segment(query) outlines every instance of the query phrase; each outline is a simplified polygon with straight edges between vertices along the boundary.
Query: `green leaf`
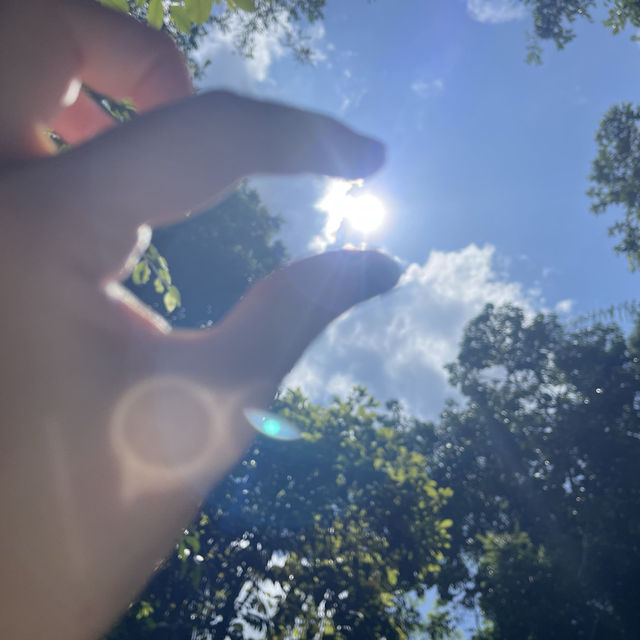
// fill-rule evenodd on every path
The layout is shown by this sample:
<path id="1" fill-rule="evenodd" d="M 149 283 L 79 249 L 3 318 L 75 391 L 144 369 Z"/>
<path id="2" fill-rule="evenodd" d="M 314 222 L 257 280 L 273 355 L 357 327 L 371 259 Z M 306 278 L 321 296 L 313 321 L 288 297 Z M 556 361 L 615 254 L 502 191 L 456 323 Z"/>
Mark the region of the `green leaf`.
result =
<path id="1" fill-rule="evenodd" d="M 145 601 L 141 601 L 139 610 L 136 614 L 136 620 L 140 620 L 149 617 L 154 612 L 154 608 L 149 602 Z"/>
<path id="2" fill-rule="evenodd" d="M 168 270 L 164 269 L 159 269 L 157 273 L 157 274 L 161 281 L 162 281 L 167 285 L 171 285 L 172 282 L 170 274 Z"/>
<path id="3" fill-rule="evenodd" d="M 439 525 L 442 529 L 446 529 L 451 527 L 453 524 L 453 520 L 449 519 L 443 519 L 439 524 Z"/>
<path id="4" fill-rule="evenodd" d="M 184 537 L 185 544 L 188 544 L 193 554 L 198 554 L 201 548 L 199 538 L 197 535 L 188 535 Z"/>
<path id="5" fill-rule="evenodd" d="M 396 569 L 391 569 L 390 567 L 386 567 L 387 580 L 392 587 L 395 587 L 397 583 L 398 579 L 399 571 Z"/>
<path id="6" fill-rule="evenodd" d="M 156 292 L 160 294 L 164 293 L 165 289 L 165 287 L 161 279 L 159 278 L 155 278 L 154 283 L 154 288 Z"/>
<path id="7" fill-rule="evenodd" d="M 174 6 L 170 7 L 170 15 L 174 23 L 179 30 L 183 33 L 188 35 L 191 32 L 192 22 L 185 8 L 180 6 Z"/>
<path id="8" fill-rule="evenodd" d="M 255 0 L 227 0 L 227 4 L 229 8 L 233 10 L 240 9 L 247 12 L 255 12 L 256 8 Z"/>
<path id="9" fill-rule="evenodd" d="M 125 12 L 129 12 L 129 6 L 127 0 L 100 0 L 101 4 L 110 8 Z"/>
<path id="10" fill-rule="evenodd" d="M 155 261 L 159 259 L 160 255 L 156 247 L 152 244 L 150 244 L 147 249 L 146 253 L 150 259 Z"/>
<path id="11" fill-rule="evenodd" d="M 163 300 L 165 307 L 168 313 L 172 313 L 181 303 L 180 295 L 178 289 L 172 285 L 164 295 Z"/>
<path id="12" fill-rule="evenodd" d="M 185 7 L 187 14 L 191 20 L 193 22 L 197 24 L 203 24 L 210 16 L 212 8 L 213 0 L 185 0 Z"/>
<path id="13" fill-rule="evenodd" d="M 384 592 L 380 594 L 380 600 L 385 607 L 389 607 L 393 606 L 394 602 L 394 598 L 392 593 Z"/>
<path id="14" fill-rule="evenodd" d="M 161 0 L 150 0 L 148 8 L 147 16 L 147 20 L 148 24 L 158 29 L 159 29 L 163 26 L 164 16 L 164 12 L 163 5 Z"/>
<path id="15" fill-rule="evenodd" d="M 147 283 L 150 277 L 151 273 L 150 267 L 145 260 L 143 260 L 137 264 L 132 273 L 132 280 L 135 285 L 142 285 Z"/>

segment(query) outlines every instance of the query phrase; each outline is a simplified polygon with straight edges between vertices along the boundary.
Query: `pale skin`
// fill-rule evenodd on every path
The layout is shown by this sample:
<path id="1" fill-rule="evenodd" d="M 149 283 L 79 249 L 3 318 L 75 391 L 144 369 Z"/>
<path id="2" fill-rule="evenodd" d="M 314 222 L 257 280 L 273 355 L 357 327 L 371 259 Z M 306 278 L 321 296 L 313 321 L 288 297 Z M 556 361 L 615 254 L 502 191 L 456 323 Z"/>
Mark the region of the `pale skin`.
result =
<path id="1" fill-rule="evenodd" d="M 0 638 L 58 638 L 68 640 L 100 637 L 127 607 L 196 513 L 204 493 L 218 482 L 242 454 L 255 434 L 241 413 L 247 407 L 267 408 L 282 378 L 325 325 L 354 304 L 392 288 L 399 276 L 395 263 L 379 253 L 336 251 L 293 264 L 260 282 L 219 325 L 209 331 L 163 333 L 105 294 L 105 284 L 118 277 L 141 224 L 165 224 L 216 200 L 247 175 L 316 173 L 353 178 L 366 177 L 382 165 L 383 147 L 326 117 L 217 91 L 194 97 L 182 56 L 163 35 L 87 0 L 5 0 L 0 28 L 0 239 L 2 308 L 0 410 L 0 547 L 4 554 L 0 576 Z M 118 129 L 84 94 L 66 109 L 61 102 L 73 77 L 114 98 L 131 97 L 145 115 Z M 73 151 L 54 157 L 43 130 L 51 127 L 74 146 Z"/>

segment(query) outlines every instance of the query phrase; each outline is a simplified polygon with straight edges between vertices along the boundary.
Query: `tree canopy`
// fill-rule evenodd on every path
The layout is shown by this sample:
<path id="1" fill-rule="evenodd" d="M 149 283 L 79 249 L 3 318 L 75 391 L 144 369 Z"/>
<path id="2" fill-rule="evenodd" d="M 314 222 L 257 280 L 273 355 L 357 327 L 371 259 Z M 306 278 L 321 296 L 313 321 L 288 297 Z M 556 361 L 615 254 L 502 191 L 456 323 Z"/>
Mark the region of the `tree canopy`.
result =
<path id="1" fill-rule="evenodd" d="M 243 185 L 215 207 L 194 216 L 186 217 L 182 223 L 153 230 L 152 245 L 126 283 L 141 300 L 166 317 L 174 326 L 191 327 L 203 327 L 217 322 L 254 283 L 278 267 L 286 257 L 286 252 L 281 242 L 274 237 L 281 228 L 281 219 L 271 214 L 261 203 L 258 192 Z M 177 288 L 179 305 L 166 304 L 171 288 Z"/>
<path id="2" fill-rule="evenodd" d="M 424 451 L 433 439 L 433 426 L 405 416 L 393 401 L 381 409 L 363 388 L 356 388 L 349 397 L 324 408 L 310 403 L 300 392 L 288 391 L 277 400 L 273 409 L 304 430 L 302 439 L 287 444 L 262 436 L 223 484 L 207 498 L 199 520 L 190 527 L 172 555 L 110 638 L 186 638 L 242 638 L 248 626 L 270 638 L 311 637 L 401 639 L 422 628 L 415 600 L 434 584 L 447 548 L 452 521 L 439 515 L 452 491 L 439 487 L 428 475 Z"/>
<path id="3" fill-rule="evenodd" d="M 597 154 L 592 164 L 592 172 L 588 179 L 593 183 L 587 194 L 592 198 L 592 212 L 599 214 L 617 206 L 622 208 L 625 216 L 609 227 L 609 234 L 620 239 L 614 250 L 626 256 L 633 271 L 640 267 L 640 210 L 637 205 L 640 192 L 640 166 L 638 158 L 640 133 L 638 126 L 640 110 L 629 103 L 622 103 L 611 107 L 603 116 L 596 134 Z M 578 18 L 592 20 L 593 9 L 608 9 L 602 25 L 616 35 L 629 25 L 636 30 L 640 27 L 640 5 L 634 0 L 525 0 L 524 4 L 530 8 L 533 21 L 533 34 L 529 34 L 527 61 L 540 64 L 542 60 L 541 41 L 551 41 L 561 50 L 576 37 L 573 25 Z M 635 32 L 630 38 L 637 40 L 639 36 Z"/>
<path id="4" fill-rule="evenodd" d="M 629 103 L 612 106 L 603 117 L 596 138 L 598 146 L 598 153 L 593 163 L 590 178 L 593 184 L 588 193 L 593 200 L 592 209 L 597 214 L 603 213 L 610 207 L 620 206 L 624 213 L 624 218 L 614 223 L 609 229 L 610 235 L 618 237 L 620 241 L 615 247 L 616 252 L 626 255 L 632 270 L 640 269 L 640 109 Z"/>
<path id="5" fill-rule="evenodd" d="M 454 492 L 443 512 L 452 520 L 451 553 L 447 553 L 438 579 L 442 593 L 452 596 L 456 589 L 465 588 L 467 604 L 477 602 L 491 624 L 484 637 L 504 640 L 555 638 L 636 638 L 639 625 L 636 578 L 640 565 L 640 480 L 636 471 L 640 450 L 640 360 L 636 342 L 627 341 L 617 326 L 600 324 L 572 331 L 562 326 L 554 316 L 538 315 L 528 320 L 522 310 L 513 307 L 495 308 L 490 305 L 467 327 L 457 361 L 450 368 L 451 380 L 465 396 L 465 405 L 449 404 L 442 416 L 431 458 L 431 477 Z"/>
<path id="6" fill-rule="evenodd" d="M 298 391 L 286 391 L 273 409 L 303 429 L 303 439 L 286 444 L 262 436 L 226 481 L 207 499 L 199 520 L 189 528 L 171 556 L 110 638 L 150 637 L 242 638 L 250 628 L 266 637 L 405 638 L 456 638 L 455 616 L 443 608 L 422 621 L 415 600 L 436 584 L 445 603 L 453 599 L 481 609 L 485 621 L 475 640 L 511 640 L 636 638 L 638 625 L 636 576 L 640 566 L 640 480 L 635 470 L 640 456 L 640 322 L 627 339 L 616 325 L 599 323 L 576 329 L 563 326 L 554 315 L 527 316 L 520 308 L 488 306 L 466 329 L 457 360 L 450 367 L 451 382 L 463 393 L 463 402 L 449 402 L 436 425 L 408 417 L 394 400 L 381 409 L 362 387 L 326 408 L 312 404 Z"/>
<path id="7" fill-rule="evenodd" d="M 592 10 L 599 7 L 607 8 L 607 15 L 602 24 L 614 34 L 620 33 L 628 24 L 636 28 L 640 27 L 640 8 L 635 0 L 602 0 L 598 2 L 594 0 L 523 0 L 524 4 L 530 8 L 533 20 L 533 31 L 529 47 L 528 61 L 538 63 L 542 62 L 540 42 L 547 40 L 553 42 L 558 49 L 562 49 L 574 39 L 576 34 L 573 28 L 573 23 L 580 18 L 592 21 Z"/>
<path id="8" fill-rule="evenodd" d="M 104 5 L 126 12 L 158 29 L 162 29 L 170 35 L 188 56 L 196 48 L 201 38 L 213 28 L 226 32 L 233 31 L 233 40 L 238 52 L 251 57 L 257 35 L 265 32 L 278 33 L 283 44 L 289 47 L 300 61 L 308 59 L 312 53 L 304 33 L 304 26 L 322 19 L 325 0 L 176 0 L 168 5 L 160 0 L 98 0 Z M 199 68 L 194 62 L 193 67 L 197 72 Z"/>

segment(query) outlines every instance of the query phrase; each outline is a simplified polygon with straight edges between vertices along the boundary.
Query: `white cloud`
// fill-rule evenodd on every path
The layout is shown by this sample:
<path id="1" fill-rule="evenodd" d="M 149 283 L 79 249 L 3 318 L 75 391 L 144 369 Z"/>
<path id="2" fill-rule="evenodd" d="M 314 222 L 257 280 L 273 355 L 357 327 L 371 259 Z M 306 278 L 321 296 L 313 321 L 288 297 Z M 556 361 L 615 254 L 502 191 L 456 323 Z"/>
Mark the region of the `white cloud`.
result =
<path id="1" fill-rule="evenodd" d="M 256 34 L 251 58 L 247 58 L 237 53 L 234 46 L 240 27 L 239 20 L 231 23 L 228 31 L 224 33 L 214 28 L 203 41 L 193 56 L 200 64 L 210 61 L 201 84 L 202 88 L 225 88 L 243 92 L 250 92 L 258 88 L 263 89 L 265 84 L 270 83 L 269 70 L 275 62 L 289 54 L 289 50 L 283 43 L 290 29 L 283 21 L 273 28 Z M 311 62 L 316 63 L 326 59 L 326 54 L 323 48 L 323 42 L 325 35 L 324 26 L 319 23 L 310 26 L 305 35 L 313 52 Z"/>
<path id="2" fill-rule="evenodd" d="M 298 258 L 308 255 L 310 242 L 314 236 L 323 237 L 326 220 L 326 213 L 317 209 L 313 204 L 321 199 L 326 191 L 327 178 L 312 176 L 299 176 L 293 177 L 281 176 L 257 177 L 251 180 L 251 185 L 258 189 L 263 202 L 271 213 L 282 216 L 285 222 L 279 235 L 292 258 Z"/>
<path id="3" fill-rule="evenodd" d="M 372 301 L 342 317 L 309 350 L 284 383 L 288 386 L 299 386 L 316 401 L 326 402 L 334 392 L 341 392 L 354 382 L 367 386 L 378 399 L 399 398 L 416 415 L 434 418 L 442 409 L 445 398 L 454 394 L 448 383 L 444 365 L 455 360 L 464 326 L 489 302 L 500 304 L 512 302 L 522 306 L 529 312 L 540 302 L 530 300 L 520 284 L 498 276 L 495 270 L 495 251 L 492 246 L 478 247 L 472 244 L 463 249 L 451 252 L 433 251 L 424 265 L 411 263 L 393 293 Z"/>
<path id="4" fill-rule="evenodd" d="M 471 18 L 479 22 L 493 24 L 506 22 L 523 19 L 527 14 L 527 9 L 523 2 L 519 0 L 467 0 L 467 11 Z"/>
<path id="5" fill-rule="evenodd" d="M 567 314 L 571 312 L 572 308 L 573 308 L 574 300 L 570 299 L 564 299 L 555 304 L 555 312 L 560 313 Z"/>
<path id="6" fill-rule="evenodd" d="M 212 30 L 194 55 L 200 64 L 210 61 L 201 84 L 203 88 L 225 88 L 245 92 L 250 91 L 267 80 L 269 68 L 273 62 L 284 55 L 284 49 L 280 41 L 282 34 L 277 32 L 264 33 L 258 34 L 256 38 L 254 54 L 252 58 L 247 58 L 237 54 L 234 47 L 235 29 L 233 25 L 227 33 L 223 33 L 217 30 Z"/>
<path id="7" fill-rule="evenodd" d="M 349 181 L 338 179 L 328 179 L 326 185 L 325 191 L 321 199 L 316 202 L 315 207 L 317 210 L 324 213 L 326 217 L 324 226 L 321 233 L 313 237 L 309 244 L 309 249 L 315 252 L 322 252 L 330 245 L 334 244 L 337 239 L 337 235 L 344 221 L 344 202 L 348 200 L 352 185 Z M 341 202 L 343 206 L 335 206 L 336 202 L 340 205 Z"/>
<path id="8" fill-rule="evenodd" d="M 438 78 L 428 82 L 421 80 L 415 80 L 410 86 L 411 90 L 421 98 L 426 99 L 441 94 L 444 88 L 444 82 Z"/>

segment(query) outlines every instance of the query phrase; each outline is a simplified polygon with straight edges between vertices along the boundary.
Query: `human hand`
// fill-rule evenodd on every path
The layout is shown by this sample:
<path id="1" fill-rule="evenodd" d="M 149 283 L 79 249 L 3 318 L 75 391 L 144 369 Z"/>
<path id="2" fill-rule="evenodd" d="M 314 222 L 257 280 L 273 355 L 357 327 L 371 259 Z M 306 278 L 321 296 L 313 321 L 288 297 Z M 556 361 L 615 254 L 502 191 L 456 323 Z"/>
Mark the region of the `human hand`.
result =
<path id="1" fill-rule="evenodd" d="M 219 91 L 193 97 L 182 57 L 161 34 L 87 0 L 8 0 L 0 28 L 0 196 L 2 222 L 0 289 L 5 294 L 1 332 L 0 545 L 6 552 L 0 579 L 0 638 L 94 638 L 106 630 L 142 586 L 196 511 L 205 492 L 228 471 L 252 439 L 253 431 L 241 414 L 245 407 L 267 407 L 281 380 L 311 340 L 334 318 L 354 304 L 394 286 L 398 267 L 384 255 L 370 252 L 333 252 L 294 264 L 261 281 L 219 325 L 209 331 L 162 333 L 121 302 L 105 295 L 132 249 L 139 225 L 166 223 L 217 199 L 243 176 L 259 173 L 320 173 L 351 178 L 366 177 L 383 163 L 383 148 L 328 118 Z M 132 97 L 144 115 L 118 129 L 83 93 L 68 109 L 60 105 L 73 77 L 114 98 Z M 48 124 L 77 148 L 53 158 L 42 130 Z"/>

